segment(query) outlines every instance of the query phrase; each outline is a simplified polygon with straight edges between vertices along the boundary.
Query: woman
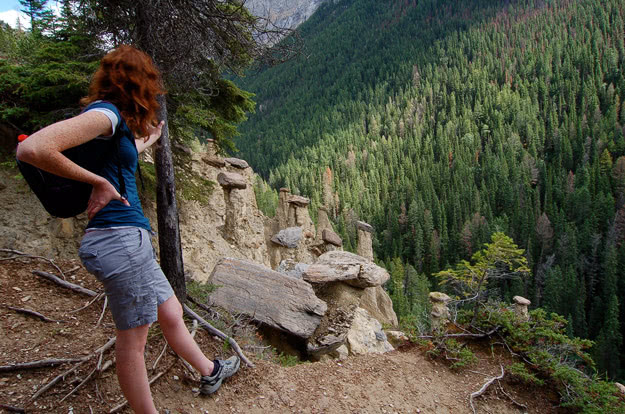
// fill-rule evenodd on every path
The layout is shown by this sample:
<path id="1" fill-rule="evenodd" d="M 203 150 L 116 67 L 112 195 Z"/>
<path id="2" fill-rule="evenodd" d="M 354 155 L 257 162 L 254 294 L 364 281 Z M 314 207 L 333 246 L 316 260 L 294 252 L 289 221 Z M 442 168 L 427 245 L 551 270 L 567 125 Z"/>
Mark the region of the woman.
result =
<path id="1" fill-rule="evenodd" d="M 223 381 L 237 371 L 240 363 L 236 356 L 223 360 L 211 361 L 204 355 L 189 333 L 182 319 L 182 308 L 156 260 L 149 237 L 150 223 L 143 213 L 137 192 L 135 177 L 139 153 L 154 144 L 160 137 L 164 121 L 156 123 L 157 95 L 163 93 L 160 75 L 149 56 L 133 47 L 124 45 L 113 50 L 103 58 L 90 86 L 89 95 L 80 102 L 87 106 L 80 115 L 51 125 L 35 133 L 18 146 L 17 158 L 58 175 L 91 184 L 93 188 L 87 210 L 89 222 L 78 253 L 85 267 L 103 283 L 116 327 L 116 363 L 118 379 L 123 393 L 133 410 L 138 413 L 157 413 L 150 392 L 144 358 L 144 350 L 150 324 L 158 320 L 167 341 L 174 351 L 202 374 L 201 393 L 211 394 L 217 390 Z M 80 167 L 64 156 L 62 151 L 94 139 L 111 139 L 119 136 L 119 147 L 97 174 Z M 119 194 L 119 164 L 126 187 L 126 197 Z"/>

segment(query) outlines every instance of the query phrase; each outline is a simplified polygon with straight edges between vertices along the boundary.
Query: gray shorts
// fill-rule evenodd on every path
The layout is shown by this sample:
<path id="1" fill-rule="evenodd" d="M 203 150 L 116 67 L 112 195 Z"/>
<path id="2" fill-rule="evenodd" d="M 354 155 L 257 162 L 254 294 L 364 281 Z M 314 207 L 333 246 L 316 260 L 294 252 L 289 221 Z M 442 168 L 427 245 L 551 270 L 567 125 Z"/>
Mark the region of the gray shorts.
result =
<path id="1" fill-rule="evenodd" d="M 137 227 L 126 227 L 124 228 L 96 230 L 87 232 L 82 240 L 78 255 L 87 270 L 103 283 L 115 324 L 118 330 L 125 330 L 152 323 L 157 320 L 157 307 L 175 294 L 157 262 L 148 231 Z"/>

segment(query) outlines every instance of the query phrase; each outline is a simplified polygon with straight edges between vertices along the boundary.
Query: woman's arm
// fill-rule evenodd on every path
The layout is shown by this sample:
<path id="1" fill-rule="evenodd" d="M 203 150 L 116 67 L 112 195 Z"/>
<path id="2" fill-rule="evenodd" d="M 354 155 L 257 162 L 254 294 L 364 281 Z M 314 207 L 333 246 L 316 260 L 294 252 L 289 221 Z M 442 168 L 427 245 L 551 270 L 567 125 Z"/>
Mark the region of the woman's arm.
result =
<path id="1" fill-rule="evenodd" d="M 129 205 L 127 201 L 121 197 L 117 191 L 106 179 L 79 166 L 64 156 L 61 152 L 86 142 L 100 135 L 112 135 L 112 125 L 108 117 L 99 111 L 88 111 L 77 116 L 48 126 L 30 136 L 17 147 L 17 158 L 44 170 L 60 176 L 87 183 L 92 185 L 93 189 L 87 210 L 90 219 L 110 201 L 116 199 Z"/>
<path id="2" fill-rule="evenodd" d="M 150 126 L 148 132 L 148 136 L 135 139 L 135 144 L 139 153 L 142 153 L 146 149 L 153 145 L 160 137 L 162 132 L 162 128 L 164 125 L 164 121 L 162 121 L 156 126 Z"/>

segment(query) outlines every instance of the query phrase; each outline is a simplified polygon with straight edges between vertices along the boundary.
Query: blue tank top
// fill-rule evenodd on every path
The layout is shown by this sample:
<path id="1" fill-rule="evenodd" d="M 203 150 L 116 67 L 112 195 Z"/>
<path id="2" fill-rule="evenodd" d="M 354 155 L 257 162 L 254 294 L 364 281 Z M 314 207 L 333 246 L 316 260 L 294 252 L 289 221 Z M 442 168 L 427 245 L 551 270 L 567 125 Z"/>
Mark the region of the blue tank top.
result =
<path id="1" fill-rule="evenodd" d="M 144 215 L 138 194 L 135 176 L 138 163 L 138 153 L 135 143 L 133 134 L 126 124 L 117 108 L 111 103 L 97 100 L 86 107 L 85 112 L 95 109 L 110 110 L 118 119 L 117 125 L 113 125 L 113 136 L 117 130 L 121 131 L 119 139 L 119 151 L 113 151 L 113 156 L 105 164 L 99 175 L 108 180 L 120 192 L 118 174 L 118 158 L 121 163 L 122 175 L 126 188 L 126 197 L 131 206 L 127 206 L 118 200 L 112 200 L 89 221 L 87 228 L 105 228 L 125 226 L 133 226 L 151 230 L 150 222 Z M 118 139 L 109 137 L 99 137 L 95 139 Z"/>

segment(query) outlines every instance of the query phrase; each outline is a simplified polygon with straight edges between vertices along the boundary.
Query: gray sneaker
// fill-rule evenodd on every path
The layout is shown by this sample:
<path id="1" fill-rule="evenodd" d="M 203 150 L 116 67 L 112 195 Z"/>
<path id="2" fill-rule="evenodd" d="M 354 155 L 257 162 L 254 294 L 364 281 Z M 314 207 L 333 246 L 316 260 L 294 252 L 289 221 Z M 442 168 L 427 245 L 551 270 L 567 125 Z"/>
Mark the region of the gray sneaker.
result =
<path id="1" fill-rule="evenodd" d="M 238 370 L 240 365 L 240 360 L 238 356 L 233 356 L 225 360 L 218 360 L 220 364 L 219 371 L 210 376 L 202 376 L 201 378 L 200 393 L 206 395 L 212 394 L 218 390 L 224 379 L 228 378 L 235 374 Z"/>

